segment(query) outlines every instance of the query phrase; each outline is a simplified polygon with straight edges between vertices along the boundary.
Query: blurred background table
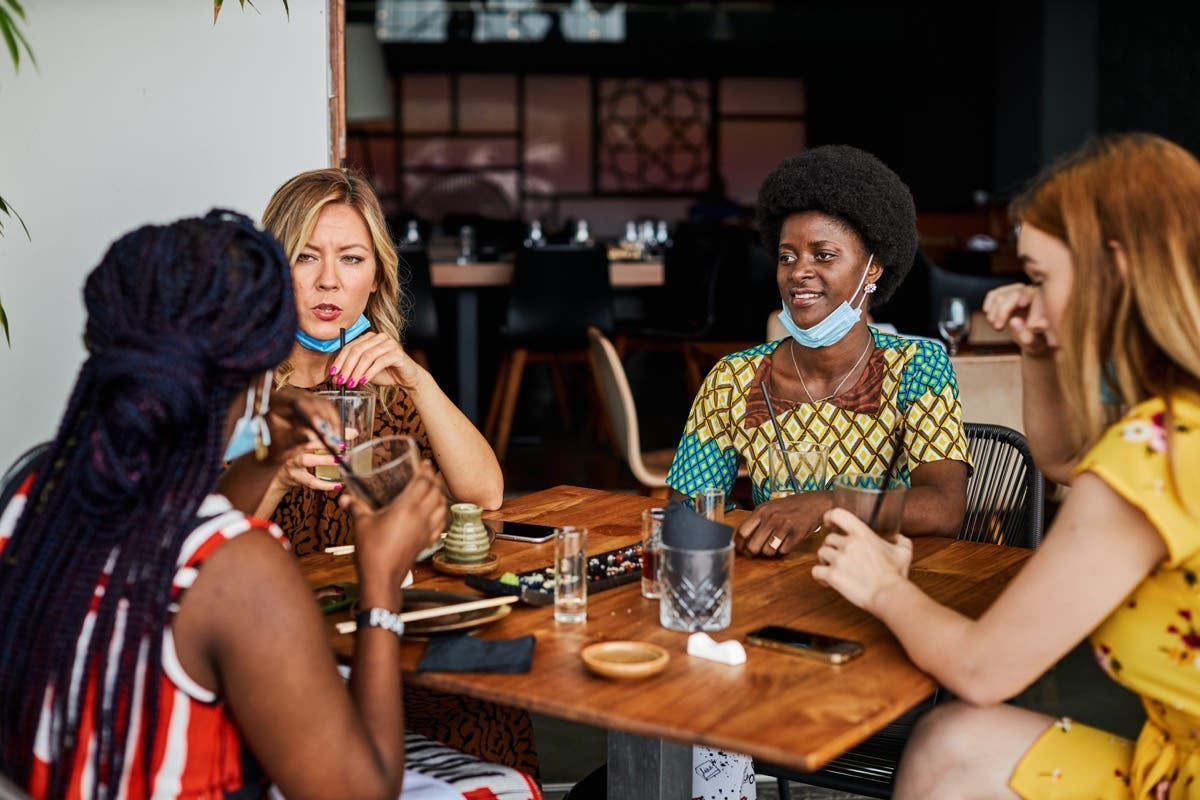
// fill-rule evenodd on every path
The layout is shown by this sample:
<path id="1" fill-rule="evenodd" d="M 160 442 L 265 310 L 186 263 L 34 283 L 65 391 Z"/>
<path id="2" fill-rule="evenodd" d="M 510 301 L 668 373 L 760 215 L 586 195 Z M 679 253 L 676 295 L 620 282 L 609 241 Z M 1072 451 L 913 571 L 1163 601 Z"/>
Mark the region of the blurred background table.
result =
<path id="1" fill-rule="evenodd" d="M 512 260 L 460 264 L 452 260 L 434 260 L 431 265 L 432 287 L 452 289 L 455 294 L 457 344 L 456 365 L 458 384 L 457 404 L 464 414 L 476 424 L 480 423 L 479 293 L 482 289 L 507 286 L 511 282 L 514 266 Z M 650 259 L 636 262 L 610 261 L 610 280 L 614 288 L 634 288 L 660 286 L 665 278 L 662 259 Z"/>

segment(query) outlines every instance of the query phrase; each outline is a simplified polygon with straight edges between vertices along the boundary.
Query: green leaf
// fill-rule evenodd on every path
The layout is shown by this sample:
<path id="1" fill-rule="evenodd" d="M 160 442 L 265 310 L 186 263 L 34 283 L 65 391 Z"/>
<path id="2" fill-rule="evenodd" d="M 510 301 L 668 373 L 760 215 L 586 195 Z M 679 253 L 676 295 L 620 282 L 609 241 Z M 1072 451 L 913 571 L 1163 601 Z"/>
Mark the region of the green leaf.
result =
<path id="1" fill-rule="evenodd" d="M 3 332 L 8 345 L 11 349 L 11 341 L 9 333 L 9 326 L 6 314 L 3 307 L 2 303 L 0 303 L 0 328 Z"/>
<path id="2" fill-rule="evenodd" d="M 22 21 L 26 21 L 25 12 L 18 0 L 4 0 L 7 4 L 11 6 L 16 15 L 21 18 Z"/>
<path id="3" fill-rule="evenodd" d="M 15 69 L 19 69 L 20 59 L 20 53 L 15 33 L 15 24 L 7 12 L 0 8 L 0 35 L 2 35 L 6 43 Z"/>
<path id="4" fill-rule="evenodd" d="M 0 214 L 10 216 L 15 216 L 20 223 L 28 239 L 31 239 L 28 229 L 18 212 L 0 197 Z M 3 237 L 3 222 L 0 220 L 0 237 Z"/>
<path id="5" fill-rule="evenodd" d="M 288 0 L 282 0 L 283 5 L 285 10 L 285 15 L 290 23 L 290 9 L 288 4 Z"/>

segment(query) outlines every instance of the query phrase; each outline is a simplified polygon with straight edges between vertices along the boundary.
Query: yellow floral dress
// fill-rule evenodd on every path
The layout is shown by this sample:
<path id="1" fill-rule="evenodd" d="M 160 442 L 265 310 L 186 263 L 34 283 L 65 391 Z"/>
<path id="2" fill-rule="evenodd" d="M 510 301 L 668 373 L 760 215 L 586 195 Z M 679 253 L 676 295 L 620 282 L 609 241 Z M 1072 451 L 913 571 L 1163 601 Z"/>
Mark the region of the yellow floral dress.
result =
<path id="1" fill-rule="evenodd" d="M 1161 398 L 1142 403 L 1111 428 L 1076 469 L 1093 473 L 1146 515 L 1165 541 L 1169 557 L 1142 581 L 1089 638 L 1099 663 L 1114 680 L 1140 695 L 1148 717 L 1136 743 L 1062 718 L 1043 733 L 1018 764 L 1009 786 L 1023 798 L 1148 798 L 1152 800 L 1200 799 L 1200 642 L 1200 518 L 1189 511 L 1182 498 L 1187 498 L 1192 509 L 1200 507 L 1200 397 L 1188 393 L 1174 396 L 1169 417 Z"/>

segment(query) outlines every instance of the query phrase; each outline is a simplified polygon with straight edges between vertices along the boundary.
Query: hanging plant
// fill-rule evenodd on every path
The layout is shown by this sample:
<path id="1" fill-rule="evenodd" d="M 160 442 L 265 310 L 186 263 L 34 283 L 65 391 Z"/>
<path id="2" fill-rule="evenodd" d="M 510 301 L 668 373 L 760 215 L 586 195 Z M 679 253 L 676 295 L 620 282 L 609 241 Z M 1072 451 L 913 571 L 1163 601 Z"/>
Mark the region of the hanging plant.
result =
<path id="1" fill-rule="evenodd" d="M 25 24 L 25 12 L 18 0 L 0 0 L 0 37 L 4 40 L 15 70 L 20 71 L 22 49 L 36 69 L 36 60 L 28 42 L 18 24 Z M 0 239 L 5 235 L 4 226 L 4 218 L 16 218 L 29 239 L 29 231 L 19 213 L 0 196 Z M 2 303 L 0 303 L 0 329 L 3 333 L 7 343 L 11 346 L 8 322 Z"/>

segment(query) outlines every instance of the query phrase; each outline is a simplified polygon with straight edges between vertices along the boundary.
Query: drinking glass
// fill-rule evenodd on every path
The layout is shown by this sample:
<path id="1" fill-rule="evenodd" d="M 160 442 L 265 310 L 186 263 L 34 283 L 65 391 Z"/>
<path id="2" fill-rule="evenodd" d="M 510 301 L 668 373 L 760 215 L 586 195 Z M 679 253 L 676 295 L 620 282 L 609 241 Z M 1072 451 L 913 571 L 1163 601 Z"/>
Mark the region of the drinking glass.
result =
<path id="1" fill-rule="evenodd" d="M 661 594 L 659 614 L 660 624 L 667 629 L 687 632 L 724 630 L 731 623 L 732 605 L 733 542 L 719 549 L 697 550 L 662 545 L 659 572 Z"/>
<path id="2" fill-rule="evenodd" d="M 567 526 L 556 529 L 555 542 L 554 612 L 556 623 L 581 623 L 587 620 L 586 551 L 587 529 L 574 526 Z"/>
<path id="3" fill-rule="evenodd" d="M 406 487 L 418 468 L 420 459 L 419 450 L 414 440 L 409 435 L 399 435 L 366 441 L 348 450 L 343 456 L 343 460 L 353 472 L 353 476 L 349 476 L 339 468 L 339 477 L 350 490 L 368 502 L 372 507 L 381 508 L 392 500 Z"/>
<path id="4" fill-rule="evenodd" d="M 877 534 L 889 539 L 900 531 L 907 487 L 903 483 L 895 482 L 891 487 L 883 488 L 876 486 L 877 480 L 869 477 L 853 475 L 841 475 L 834 481 L 833 502 L 835 507 L 845 508 L 868 524 L 874 515 L 874 529 Z"/>
<path id="5" fill-rule="evenodd" d="M 338 432 L 346 443 L 346 452 L 368 440 L 374 429 L 375 395 L 365 391 L 324 391 L 315 393 L 320 397 L 331 402 L 337 411 L 340 423 Z M 337 465 L 313 467 L 315 476 L 325 481 L 340 481 L 341 477 Z"/>
<path id="6" fill-rule="evenodd" d="M 783 445 L 771 444 L 768 456 L 768 483 L 769 499 L 773 500 L 803 492 L 824 490 L 826 485 L 827 459 L 827 450 L 822 446 L 811 442 L 801 441 Z"/>
<path id="7" fill-rule="evenodd" d="M 662 544 L 661 534 L 665 511 L 662 507 L 642 511 L 642 529 L 643 533 L 642 550 L 642 564 L 643 568 L 641 586 L 642 596 L 651 599 L 659 599 L 660 589 L 658 570 Z"/>
<path id="8" fill-rule="evenodd" d="M 459 238 L 460 253 L 457 259 L 457 264 L 469 264 L 476 261 L 476 251 L 475 232 L 473 227 L 469 226 L 464 226 L 460 229 Z"/>
<path id="9" fill-rule="evenodd" d="M 970 325 L 970 309 L 966 301 L 959 297 L 950 297 L 943 302 L 938 322 L 938 330 L 942 337 L 947 343 L 949 355 L 954 356 L 957 352 L 959 344 L 969 333 Z"/>
<path id="10" fill-rule="evenodd" d="M 696 513 L 714 522 L 724 522 L 725 492 L 720 488 L 708 486 L 701 489 L 697 492 L 694 499 Z"/>

